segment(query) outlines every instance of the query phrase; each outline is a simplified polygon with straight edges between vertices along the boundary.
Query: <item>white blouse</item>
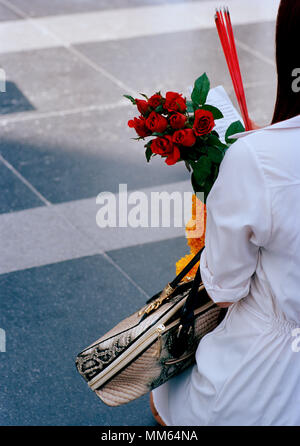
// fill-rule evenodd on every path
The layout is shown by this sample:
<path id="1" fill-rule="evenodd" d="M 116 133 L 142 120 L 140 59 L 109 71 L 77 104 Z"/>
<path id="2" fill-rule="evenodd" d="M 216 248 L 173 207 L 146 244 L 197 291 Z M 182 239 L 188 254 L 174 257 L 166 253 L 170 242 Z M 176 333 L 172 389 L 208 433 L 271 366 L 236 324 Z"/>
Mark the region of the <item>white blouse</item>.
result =
<path id="1" fill-rule="evenodd" d="M 196 354 L 196 364 L 184 372 L 153 391 L 154 403 L 161 417 L 167 425 L 300 425 L 300 347 L 300 115 L 292 119 L 258 130 L 235 135 L 238 140 L 228 150 L 221 164 L 219 175 L 207 199 L 207 211 L 206 246 L 201 257 L 200 267 L 203 283 L 214 302 L 233 302 L 221 324 L 200 341 Z"/>

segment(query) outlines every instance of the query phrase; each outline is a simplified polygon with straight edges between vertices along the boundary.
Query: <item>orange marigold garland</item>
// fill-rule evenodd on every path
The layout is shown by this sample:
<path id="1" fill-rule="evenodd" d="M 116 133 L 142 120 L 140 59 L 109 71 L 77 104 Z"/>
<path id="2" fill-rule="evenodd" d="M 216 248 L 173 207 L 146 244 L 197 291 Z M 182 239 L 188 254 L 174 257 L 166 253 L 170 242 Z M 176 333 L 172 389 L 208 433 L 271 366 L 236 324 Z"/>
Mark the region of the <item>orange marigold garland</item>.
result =
<path id="1" fill-rule="evenodd" d="M 186 255 L 176 262 L 176 275 L 180 273 L 183 269 L 192 259 L 197 252 L 204 246 L 205 242 L 205 237 L 206 219 L 207 213 L 205 204 L 196 197 L 196 195 L 192 195 L 192 216 L 186 226 L 187 243 L 190 248 L 190 254 Z M 188 274 L 183 280 L 184 281 L 191 280 L 195 275 L 200 262 L 198 262 L 191 270 Z"/>

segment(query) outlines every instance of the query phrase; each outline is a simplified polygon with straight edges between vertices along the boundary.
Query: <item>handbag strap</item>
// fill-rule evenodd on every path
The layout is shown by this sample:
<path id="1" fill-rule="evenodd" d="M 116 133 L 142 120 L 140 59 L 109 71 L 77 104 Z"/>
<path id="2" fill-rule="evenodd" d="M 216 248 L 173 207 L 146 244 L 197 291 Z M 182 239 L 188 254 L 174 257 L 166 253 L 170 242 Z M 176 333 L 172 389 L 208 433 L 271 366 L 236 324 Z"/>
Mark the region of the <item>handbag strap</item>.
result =
<path id="1" fill-rule="evenodd" d="M 175 278 L 171 283 L 170 281 L 170 285 L 172 288 L 176 288 L 179 283 L 187 274 L 199 260 L 204 247 L 202 247 L 188 264 L 183 269 Z"/>
<path id="2" fill-rule="evenodd" d="M 178 285 L 198 261 L 199 261 L 202 250 L 203 251 L 204 247 L 202 247 L 192 259 L 183 269 L 173 280 L 173 281 L 169 282 L 163 291 L 161 291 L 153 296 L 145 302 L 148 304 L 152 302 L 156 299 L 160 297 L 164 292 L 168 295 L 170 295 L 174 292 Z"/>
<path id="3" fill-rule="evenodd" d="M 187 339 L 194 327 L 195 314 L 194 313 L 195 308 L 199 305 L 199 297 L 198 293 L 199 287 L 202 281 L 201 279 L 200 266 L 199 266 L 196 273 L 191 289 L 184 305 L 181 312 L 179 327 L 177 334 L 177 338 L 172 347 L 172 352 L 175 357 L 180 357 L 186 349 Z M 202 250 L 203 252 L 204 247 L 196 255 L 200 257 Z"/>

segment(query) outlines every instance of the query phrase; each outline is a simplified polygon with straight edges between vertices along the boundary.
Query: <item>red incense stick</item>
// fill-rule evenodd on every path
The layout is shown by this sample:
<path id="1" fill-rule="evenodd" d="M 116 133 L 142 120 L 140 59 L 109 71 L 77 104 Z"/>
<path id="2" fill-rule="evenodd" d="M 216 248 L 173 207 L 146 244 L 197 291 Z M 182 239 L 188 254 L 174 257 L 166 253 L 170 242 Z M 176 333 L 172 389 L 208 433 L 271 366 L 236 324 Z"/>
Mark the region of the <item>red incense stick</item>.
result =
<path id="1" fill-rule="evenodd" d="M 215 21 L 216 19 L 216 24 L 219 36 L 222 46 L 223 50 L 229 70 L 232 80 L 234 88 L 234 89 L 237 93 L 238 90 L 237 79 L 235 75 L 232 57 L 231 56 L 231 52 L 228 39 L 226 33 L 227 35 L 227 32 L 225 28 L 222 16 L 219 11 L 217 11 Z M 239 103 L 239 104 L 241 108 L 241 99 L 239 95 L 237 95 L 237 99 Z"/>
<path id="2" fill-rule="evenodd" d="M 234 37 L 229 11 L 230 10 L 224 8 L 224 16 L 220 10 L 216 10 L 215 20 L 218 33 L 228 67 L 233 84 L 234 89 L 244 122 L 246 131 L 251 129 L 251 124 L 248 112 L 247 107 L 243 84 L 237 52 Z"/>
<path id="3" fill-rule="evenodd" d="M 246 100 L 240 68 L 239 61 L 236 48 L 234 35 L 229 10 L 227 7 L 225 10 L 224 8 L 225 19 L 227 24 L 227 28 L 232 49 L 234 60 L 234 62 L 237 68 L 237 74 L 239 83 L 239 87 L 241 96 L 244 106 L 245 115 L 246 121 L 245 123 L 249 130 L 251 126 L 251 125 L 247 107 Z"/>

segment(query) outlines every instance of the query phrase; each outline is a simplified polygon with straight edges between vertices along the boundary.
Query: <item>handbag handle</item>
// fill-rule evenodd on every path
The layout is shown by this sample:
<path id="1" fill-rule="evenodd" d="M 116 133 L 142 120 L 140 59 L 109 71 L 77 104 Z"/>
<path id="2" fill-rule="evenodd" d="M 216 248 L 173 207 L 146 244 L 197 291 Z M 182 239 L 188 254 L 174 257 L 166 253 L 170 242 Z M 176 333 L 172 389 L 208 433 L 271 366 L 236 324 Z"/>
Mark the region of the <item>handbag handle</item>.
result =
<path id="1" fill-rule="evenodd" d="M 146 318 L 149 313 L 157 309 L 163 302 L 166 299 L 174 292 L 178 285 L 186 274 L 190 271 L 195 264 L 199 261 L 201 253 L 204 248 L 203 246 L 198 252 L 179 274 L 175 278 L 174 280 L 167 284 L 167 286 L 160 292 L 150 298 L 145 304 L 150 304 L 146 308 L 141 310 L 138 315 L 143 315 L 141 321 Z M 200 268 L 198 268 L 191 290 L 187 299 L 185 303 L 184 308 L 186 308 L 183 313 L 183 316 L 186 317 L 186 313 L 193 307 L 193 303 L 197 294 L 198 289 L 201 282 Z"/>
<path id="2" fill-rule="evenodd" d="M 171 283 L 170 281 L 170 285 L 172 288 L 176 288 L 176 287 L 179 283 L 193 267 L 200 259 L 201 254 L 205 247 L 204 245 L 197 253 L 193 258 L 185 267 L 175 278 Z"/>
<path id="3" fill-rule="evenodd" d="M 173 345 L 172 352 L 175 357 L 180 357 L 186 349 L 187 338 L 190 334 L 190 333 L 194 328 L 194 319 L 195 321 L 194 309 L 197 308 L 198 291 L 202 280 L 201 279 L 200 266 L 199 264 L 191 289 L 184 305 L 182 309 L 181 314 L 179 328 L 177 334 L 177 338 Z M 204 246 L 196 255 L 195 257 L 199 258 L 204 248 Z"/>
<path id="4" fill-rule="evenodd" d="M 187 344 L 187 339 L 190 334 L 191 330 L 194 330 L 194 324 L 195 316 L 194 311 L 199 304 L 198 300 L 198 293 L 199 287 L 202 281 L 200 271 L 200 265 L 197 270 L 193 284 L 182 310 L 181 314 L 179 327 L 177 333 L 177 337 L 176 342 L 173 343 L 172 348 L 172 352 L 173 356 L 178 358 L 185 352 Z M 220 323 L 227 311 L 227 308 L 220 308 L 220 311 L 218 319 Z M 196 254 L 200 256 L 202 251 L 205 248 L 203 248 Z"/>
<path id="5" fill-rule="evenodd" d="M 168 283 L 164 290 L 156 294 L 146 301 L 147 304 L 158 298 L 160 296 L 165 292 L 169 293 L 169 296 L 173 292 L 181 281 L 193 267 L 199 260 L 200 258 L 201 252 L 202 252 L 204 248 L 203 246 L 196 254 L 192 259 L 183 269 L 172 281 Z"/>

